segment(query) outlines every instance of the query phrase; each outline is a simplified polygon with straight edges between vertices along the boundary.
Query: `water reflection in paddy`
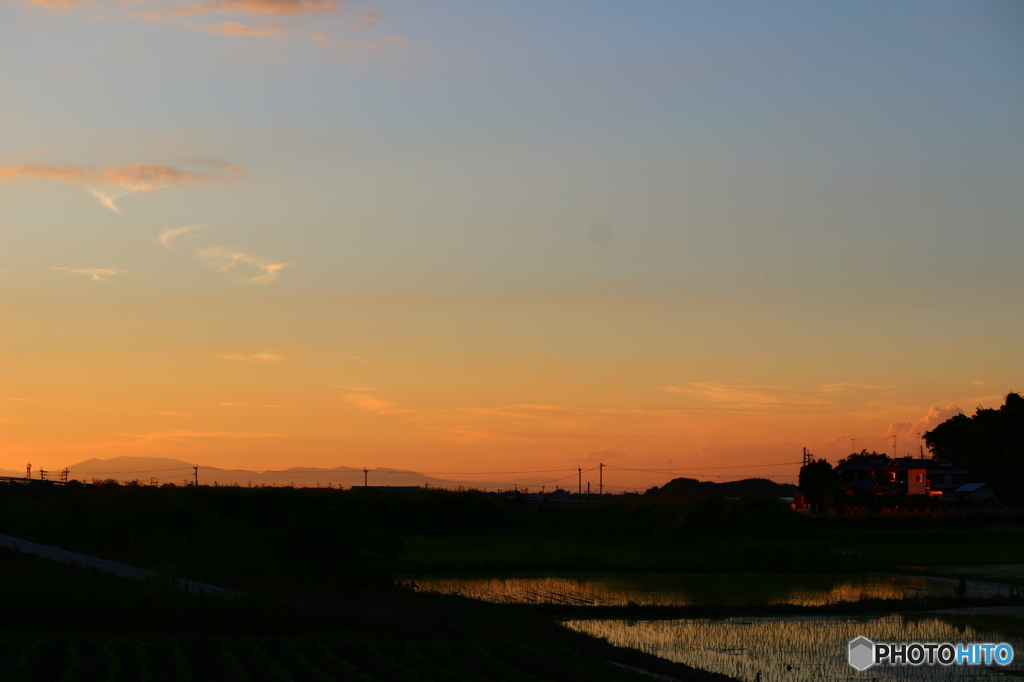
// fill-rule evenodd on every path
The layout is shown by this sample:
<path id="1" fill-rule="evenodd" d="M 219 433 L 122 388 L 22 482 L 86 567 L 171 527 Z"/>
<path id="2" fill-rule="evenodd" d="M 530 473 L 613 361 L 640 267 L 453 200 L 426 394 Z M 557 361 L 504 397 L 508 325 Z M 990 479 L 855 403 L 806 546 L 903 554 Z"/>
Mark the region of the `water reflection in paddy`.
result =
<path id="1" fill-rule="evenodd" d="M 1023 623 L 1017 619 L 996 617 L 886 615 L 878 617 L 810 617 L 695 619 L 667 621 L 577 620 L 563 623 L 571 629 L 605 639 L 616 645 L 634 648 L 674 661 L 748 682 L 786 682 L 871 679 L 878 680 L 987 680 L 1006 679 L 1006 673 L 1024 674 Z M 874 641 L 911 642 L 1008 642 L 1014 645 L 1017 657 L 1009 667 L 874 666 L 859 674 L 846 663 L 848 642 L 862 635 Z"/>
<path id="2" fill-rule="evenodd" d="M 880 574 L 658 574 L 576 574 L 494 577 L 418 578 L 408 581 L 421 590 L 459 595 L 491 602 L 614 606 L 639 605 L 679 606 L 698 605 L 762 605 L 785 604 L 817 606 L 871 599 L 923 598 L 952 595 L 957 581 L 950 579 Z M 968 595 L 978 597 L 1006 594 L 1009 586 L 992 583 L 973 583 L 968 583 Z"/>

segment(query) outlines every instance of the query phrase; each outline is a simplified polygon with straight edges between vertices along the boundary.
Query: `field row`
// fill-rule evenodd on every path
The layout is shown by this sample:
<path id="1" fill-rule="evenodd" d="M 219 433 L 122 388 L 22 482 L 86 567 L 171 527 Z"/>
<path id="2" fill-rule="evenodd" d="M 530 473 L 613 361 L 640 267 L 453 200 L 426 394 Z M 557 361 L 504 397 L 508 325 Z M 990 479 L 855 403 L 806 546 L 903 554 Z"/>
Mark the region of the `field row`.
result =
<path id="1" fill-rule="evenodd" d="M 11 634 L 0 637 L 0 682 L 21 680 L 75 682 L 328 682 L 339 680 L 393 682 L 435 680 L 449 682 L 484 680 L 519 682 L 594 680 L 641 680 L 649 678 L 601 660 L 590 660 L 570 648 L 551 644 L 538 647 L 515 642 L 322 638 L 115 637 Z"/>

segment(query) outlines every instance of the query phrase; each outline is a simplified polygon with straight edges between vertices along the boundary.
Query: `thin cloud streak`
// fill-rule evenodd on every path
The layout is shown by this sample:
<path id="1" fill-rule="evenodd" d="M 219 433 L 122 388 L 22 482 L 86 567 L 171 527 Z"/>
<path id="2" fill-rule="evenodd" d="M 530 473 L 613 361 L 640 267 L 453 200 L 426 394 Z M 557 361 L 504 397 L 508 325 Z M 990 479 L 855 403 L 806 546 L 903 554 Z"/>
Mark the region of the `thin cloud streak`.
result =
<path id="1" fill-rule="evenodd" d="M 274 263 L 262 258 L 243 252 L 230 250 L 224 247 L 212 247 L 200 250 L 196 253 L 197 257 L 209 266 L 220 271 L 231 275 L 239 281 L 257 284 L 266 284 L 280 278 L 280 270 L 292 264 L 289 263 Z M 263 272 L 253 276 L 252 269 Z"/>
<path id="2" fill-rule="evenodd" d="M 55 267 L 54 270 L 59 271 L 66 271 L 87 276 L 94 281 L 106 281 L 112 277 L 125 272 L 116 268 L 83 268 L 61 267 Z"/>
<path id="3" fill-rule="evenodd" d="M 59 9 L 66 9 L 78 4 L 82 4 L 88 0 L 31 0 L 33 4 L 40 6 Z"/>
<path id="4" fill-rule="evenodd" d="M 176 186 L 223 183 L 246 177 L 243 169 L 218 161 L 206 163 L 217 167 L 213 172 L 200 173 L 164 165 L 138 163 L 107 166 L 95 168 L 56 164 L 11 164 L 0 166 L 0 180 L 8 181 L 21 180 L 51 180 L 76 183 L 90 183 L 87 189 L 106 207 L 116 212 L 122 212 L 115 204 L 116 200 L 135 192 L 149 192 Z"/>
<path id="5" fill-rule="evenodd" d="M 351 28 L 366 28 L 375 24 L 384 14 L 384 13 L 378 10 L 368 9 L 363 9 L 360 12 L 358 21 L 350 25 Z"/>
<path id="6" fill-rule="evenodd" d="M 393 412 L 398 406 L 398 404 L 375 395 L 363 393 L 353 393 L 355 394 L 343 395 L 341 398 L 352 405 L 363 410 L 377 413 L 386 414 Z"/>
<path id="7" fill-rule="evenodd" d="M 161 232 L 158 238 L 160 242 L 165 248 L 170 249 L 174 240 L 179 237 L 195 231 L 202 228 L 202 225 L 195 225 L 183 226 L 175 228 L 169 228 Z"/>
<path id="8" fill-rule="evenodd" d="M 714 382 L 690 382 L 683 386 L 670 385 L 661 388 L 662 391 L 696 397 L 726 407 L 742 408 L 783 405 L 818 406 L 831 403 L 820 398 L 801 395 L 793 392 L 794 388 L 790 386 L 785 386 L 750 384 L 730 384 Z"/>
<path id="9" fill-rule="evenodd" d="M 250 27 L 234 22 L 227 21 L 219 24 L 202 24 L 202 28 L 207 31 L 219 35 L 236 36 L 255 37 L 262 38 L 271 37 L 292 30 L 275 24 L 267 24 L 257 27 Z"/>
<path id="10" fill-rule="evenodd" d="M 284 357 L 276 354 L 268 353 L 257 353 L 249 355 L 233 354 L 222 354 L 215 356 L 224 359 L 236 361 L 259 362 L 279 362 L 284 360 Z"/>
<path id="11" fill-rule="evenodd" d="M 326 13 L 334 11 L 342 7 L 343 3 L 339 0 L 214 0 L 205 2 L 192 2 L 183 7 L 158 10 L 158 12 L 173 14 L 181 16 L 200 15 L 215 12 L 231 12 L 270 15 L 293 15 L 315 13 Z"/>

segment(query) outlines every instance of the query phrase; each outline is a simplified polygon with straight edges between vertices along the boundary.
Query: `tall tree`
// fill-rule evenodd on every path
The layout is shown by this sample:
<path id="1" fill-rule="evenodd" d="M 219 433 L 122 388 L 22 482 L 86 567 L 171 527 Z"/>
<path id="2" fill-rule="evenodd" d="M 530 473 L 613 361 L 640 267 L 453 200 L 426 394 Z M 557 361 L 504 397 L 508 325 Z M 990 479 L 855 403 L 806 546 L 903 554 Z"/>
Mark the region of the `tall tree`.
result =
<path id="1" fill-rule="evenodd" d="M 925 441 L 934 458 L 946 459 L 970 469 L 972 481 L 987 482 L 1003 497 L 1024 498 L 1024 400 L 1019 393 L 1008 393 L 1003 405 L 997 409 L 979 407 L 971 418 L 961 414 L 945 421 L 932 430 L 924 434 Z"/>

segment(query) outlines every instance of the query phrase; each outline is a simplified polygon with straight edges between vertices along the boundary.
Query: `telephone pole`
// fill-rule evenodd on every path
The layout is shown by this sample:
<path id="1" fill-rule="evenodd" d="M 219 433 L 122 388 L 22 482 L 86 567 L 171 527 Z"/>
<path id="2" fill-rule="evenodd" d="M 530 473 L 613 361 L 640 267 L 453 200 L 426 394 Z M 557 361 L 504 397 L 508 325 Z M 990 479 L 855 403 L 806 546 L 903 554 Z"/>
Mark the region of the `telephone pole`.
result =
<path id="1" fill-rule="evenodd" d="M 198 470 L 199 466 L 198 465 L 194 465 L 193 470 L 194 468 L 194 487 L 198 487 Z"/>
<path id="2" fill-rule="evenodd" d="M 31 473 L 32 467 L 31 463 L 28 463 L 26 467 L 26 478 L 31 479 Z"/>
<path id="3" fill-rule="evenodd" d="M 582 495 L 582 467 L 578 465 L 578 495 Z"/>
<path id="4" fill-rule="evenodd" d="M 803 449 L 803 460 L 802 465 L 805 466 L 814 462 L 814 458 L 812 454 L 808 450 L 805 446 Z"/>
<path id="5" fill-rule="evenodd" d="M 364 487 L 368 487 L 367 481 L 368 469 L 364 467 L 363 472 L 364 470 Z"/>
<path id="6" fill-rule="evenodd" d="M 599 496 L 603 496 L 603 463 L 599 463 Z"/>

